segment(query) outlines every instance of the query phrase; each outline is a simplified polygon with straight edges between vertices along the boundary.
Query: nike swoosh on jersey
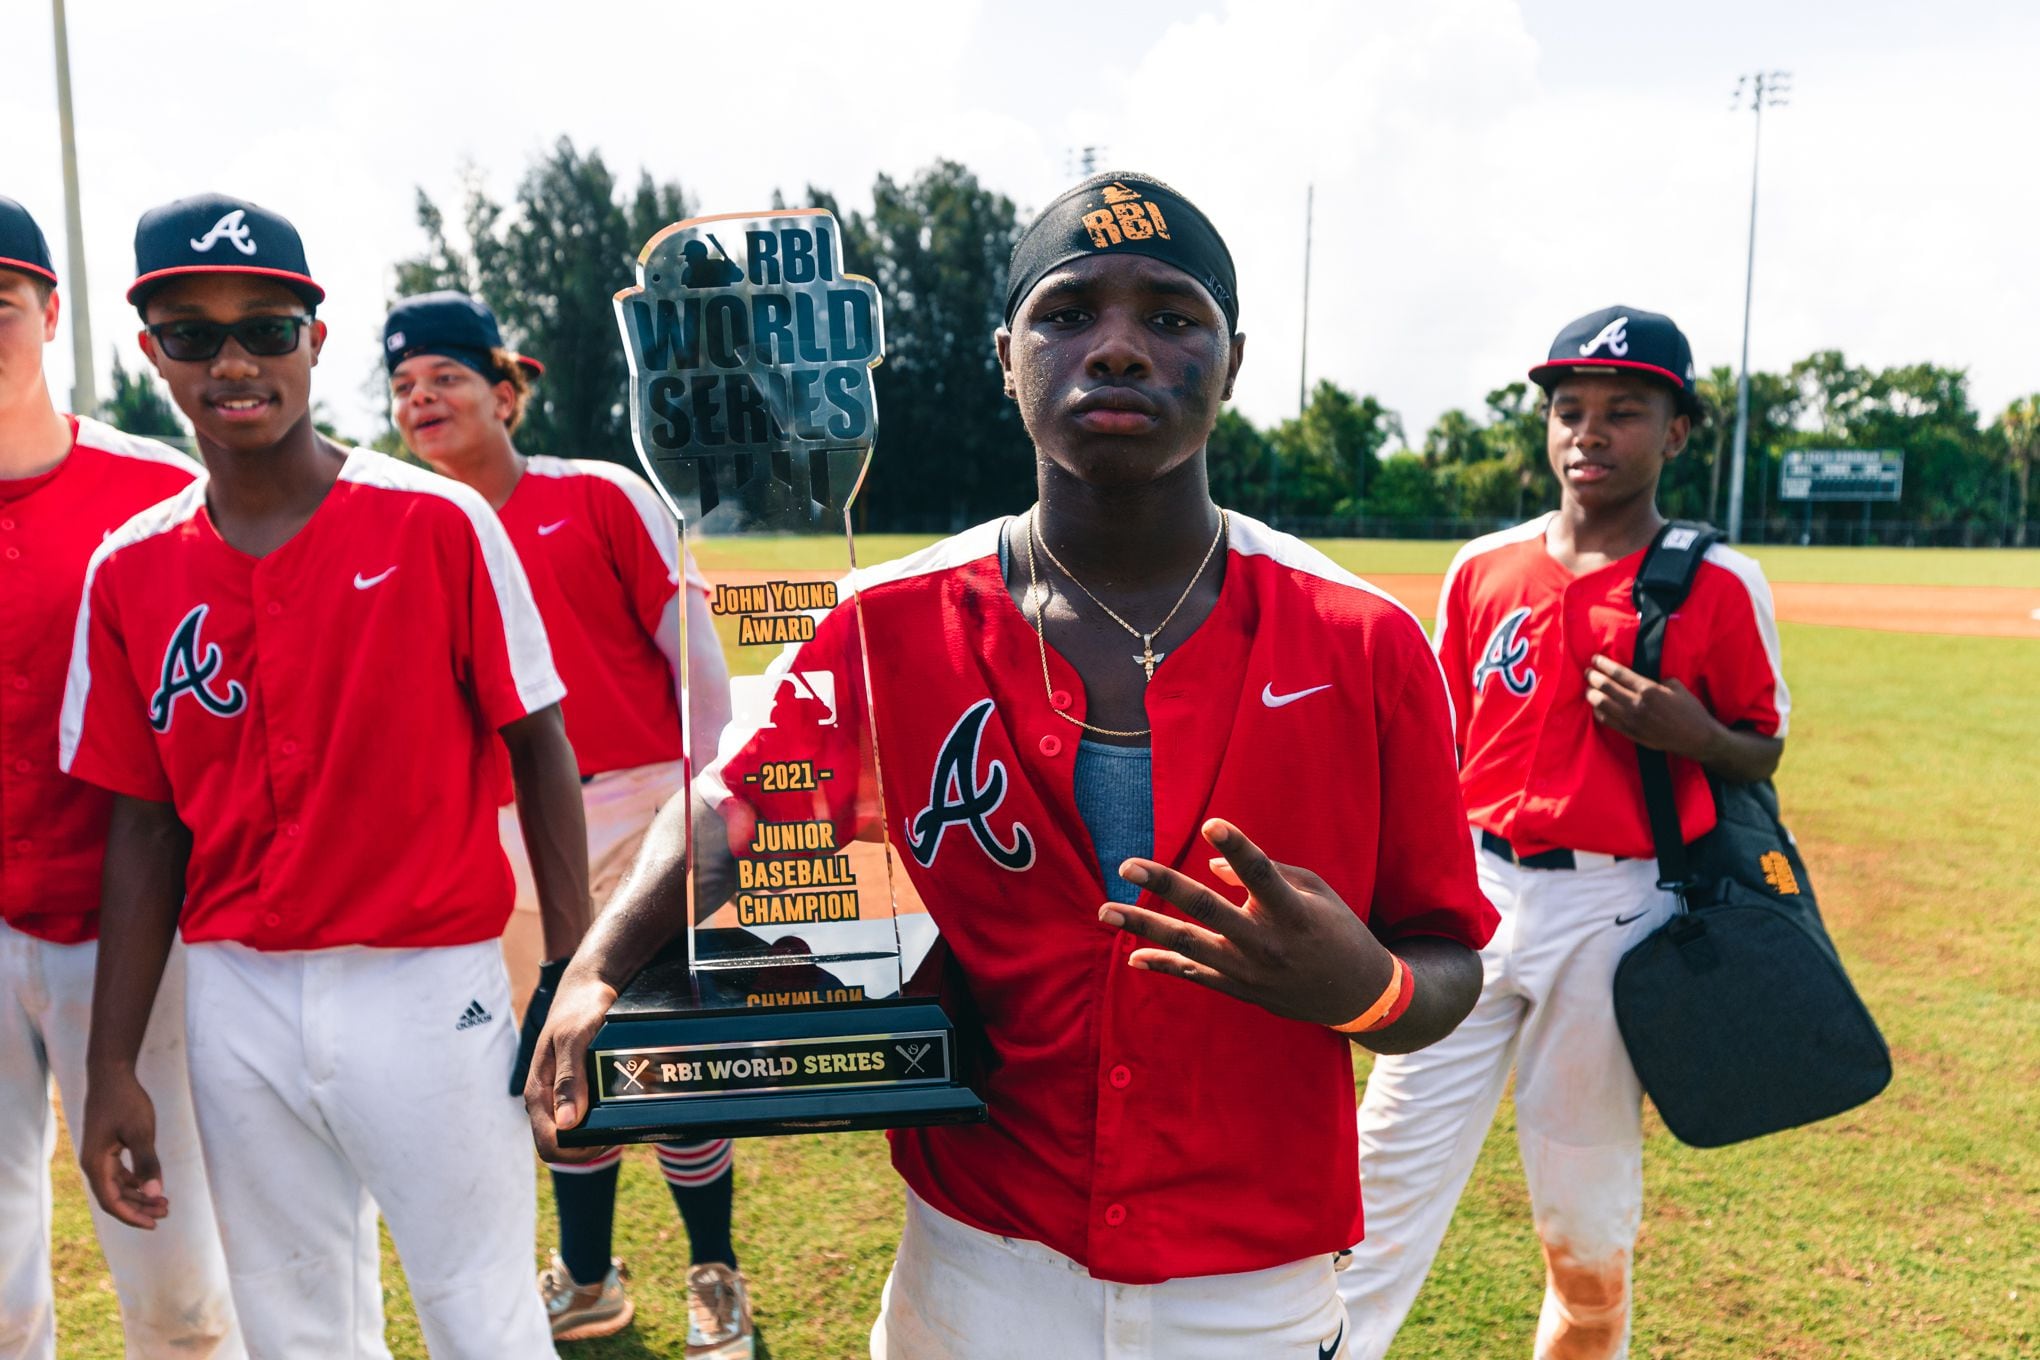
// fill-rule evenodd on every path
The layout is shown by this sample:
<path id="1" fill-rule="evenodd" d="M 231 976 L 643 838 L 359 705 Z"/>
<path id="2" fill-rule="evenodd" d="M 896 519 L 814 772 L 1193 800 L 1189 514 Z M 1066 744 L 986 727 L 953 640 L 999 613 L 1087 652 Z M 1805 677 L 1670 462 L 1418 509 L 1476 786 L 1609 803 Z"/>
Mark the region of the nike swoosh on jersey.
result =
<path id="1" fill-rule="evenodd" d="M 354 587 L 358 590 L 367 590 L 381 583 L 394 573 L 397 567 L 393 566 L 372 577 L 365 577 L 357 571 L 353 581 Z"/>
<path id="2" fill-rule="evenodd" d="M 540 536 L 549 536 L 565 526 L 570 521 L 566 517 L 558 521 L 539 526 L 537 531 Z"/>
<path id="3" fill-rule="evenodd" d="M 1270 709 L 1279 708 L 1296 702 L 1313 694 L 1333 688 L 1329 683 L 1286 694 L 1277 695 L 1270 683 L 1265 685 L 1261 697 L 1263 704 Z"/>

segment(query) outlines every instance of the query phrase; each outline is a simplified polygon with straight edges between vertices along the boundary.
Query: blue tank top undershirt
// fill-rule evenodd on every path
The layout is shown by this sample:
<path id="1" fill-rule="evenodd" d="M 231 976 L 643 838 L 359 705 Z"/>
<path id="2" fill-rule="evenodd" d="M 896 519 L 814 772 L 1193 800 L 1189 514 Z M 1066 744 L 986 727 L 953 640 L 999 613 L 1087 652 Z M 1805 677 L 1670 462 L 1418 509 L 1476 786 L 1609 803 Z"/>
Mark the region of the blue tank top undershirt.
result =
<path id="1" fill-rule="evenodd" d="M 1074 769 L 1074 793 L 1077 811 L 1091 838 L 1109 901 L 1133 904 L 1140 889 L 1118 876 L 1118 866 L 1130 857 L 1152 857 L 1154 840 L 1151 748 L 1111 745 L 1084 737 L 1079 744 Z M 1010 554 L 1002 533 L 999 550 L 1002 576 L 1009 576 Z"/>

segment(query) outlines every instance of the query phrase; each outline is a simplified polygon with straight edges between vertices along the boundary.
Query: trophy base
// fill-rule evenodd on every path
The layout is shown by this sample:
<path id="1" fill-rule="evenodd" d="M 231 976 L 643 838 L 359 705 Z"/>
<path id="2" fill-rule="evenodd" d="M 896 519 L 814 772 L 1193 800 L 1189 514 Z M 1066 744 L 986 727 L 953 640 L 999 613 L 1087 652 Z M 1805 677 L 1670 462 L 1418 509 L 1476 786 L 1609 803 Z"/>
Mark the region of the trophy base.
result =
<path id="1" fill-rule="evenodd" d="M 955 1023 L 938 999 L 922 996 L 772 1006 L 737 1004 L 719 981 L 688 976 L 682 960 L 658 960 L 625 990 L 589 1050 L 591 1109 L 583 1125 L 559 1134 L 560 1145 L 574 1147 L 980 1122 L 987 1116 L 984 1101 L 967 1085 L 961 1070 L 965 1057 Z M 827 999 L 833 989 L 809 986 L 795 994 Z M 799 981 L 822 982 L 810 967 Z M 755 989 L 763 980 L 755 973 L 746 979 Z M 792 989 L 763 987 L 782 996 Z"/>

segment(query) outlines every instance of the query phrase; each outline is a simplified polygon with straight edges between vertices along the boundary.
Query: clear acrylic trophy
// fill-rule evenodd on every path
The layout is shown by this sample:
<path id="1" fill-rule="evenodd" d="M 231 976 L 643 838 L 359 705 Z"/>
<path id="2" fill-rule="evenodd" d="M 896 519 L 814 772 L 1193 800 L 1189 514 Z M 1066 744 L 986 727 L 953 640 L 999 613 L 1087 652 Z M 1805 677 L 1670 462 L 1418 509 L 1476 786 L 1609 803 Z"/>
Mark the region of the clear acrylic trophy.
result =
<path id="1" fill-rule="evenodd" d="M 614 299 L 629 362 L 634 439 L 642 464 L 673 507 L 710 583 L 712 610 L 730 670 L 733 719 L 716 766 L 692 774 L 686 931 L 623 991 L 590 1049 L 591 1114 L 560 1141 L 575 1145 L 982 1120 L 985 1106 L 964 1080 L 967 1055 L 952 1013 L 962 1011 L 933 922 L 888 848 L 861 628 L 850 629 L 848 645 L 801 649 L 831 612 L 858 608 L 842 581 L 855 562 L 849 511 L 871 460 L 878 417 L 871 376 L 884 351 L 877 287 L 843 268 L 839 226 L 826 210 L 804 209 L 693 218 L 663 229 L 640 252 L 636 284 Z"/>

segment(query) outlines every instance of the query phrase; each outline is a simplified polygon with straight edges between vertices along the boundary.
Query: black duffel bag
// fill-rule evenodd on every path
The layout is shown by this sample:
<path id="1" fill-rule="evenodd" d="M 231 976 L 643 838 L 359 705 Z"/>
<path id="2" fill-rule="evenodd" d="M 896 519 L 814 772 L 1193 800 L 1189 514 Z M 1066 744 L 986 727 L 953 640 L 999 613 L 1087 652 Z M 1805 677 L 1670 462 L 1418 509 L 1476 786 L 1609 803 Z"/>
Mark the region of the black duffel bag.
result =
<path id="1" fill-rule="evenodd" d="M 1678 913 L 1622 957 L 1613 980 L 1616 1018 L 1635 1070 L 1669 1129 L 1683 1142 L 1700 1147 L 1724 1146 L 1826 1118 L 1870 1100 L 1887 1086 L 1892 1072 L 1888 1048 L 1850 981 L 1822 924 L 1809 877 L 1792 838 L 1779 819 L 1776 793 L 1770 782 L 1713 785 L 1717 827 L 1688 847 L 1680 834 L 1667 756 L 1637 747 L 1662 887 L 1678 895 Z M 1633 669 L 1654 680 L 1659 676 L 1665 622 L 1685 599 L 1704 553 L 1720 534 L 1709 526 L 1674 522 L 1659 532 L 1639 572 L 1634 595 L 1641 621 Z"/>

